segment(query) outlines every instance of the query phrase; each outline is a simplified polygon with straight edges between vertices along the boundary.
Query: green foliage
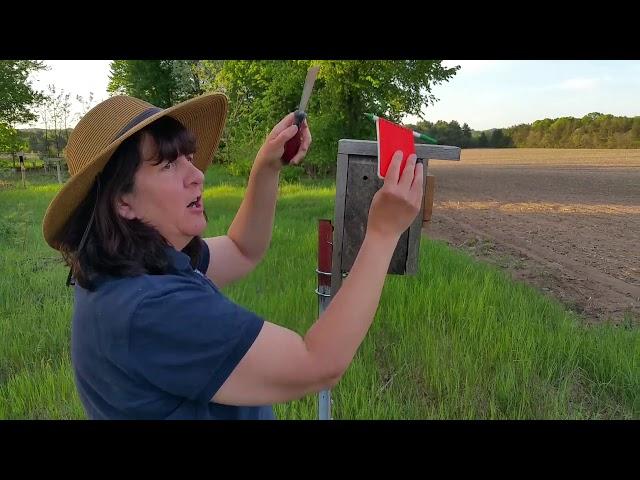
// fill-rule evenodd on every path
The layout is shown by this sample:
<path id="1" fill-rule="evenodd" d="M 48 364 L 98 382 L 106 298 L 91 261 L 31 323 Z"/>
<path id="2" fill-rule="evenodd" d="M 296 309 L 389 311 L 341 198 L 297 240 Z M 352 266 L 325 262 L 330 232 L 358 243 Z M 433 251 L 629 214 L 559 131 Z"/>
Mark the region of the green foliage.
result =
<path id="1" fill-rule="evenodd" d="M 500 129 L 493 129 L 489 133 L 481 132 L 479 136 L 475 139 L 468 124 L 464 123 L 462 127 L 457 121 L 446 122 L 441 120 L 434 123 L 426 121 L 418 122 L 418 125 L 408 125 L 408 127 L 428 135 L 437 139 L 439 144 L 444 145 L 453 145 L 465 148 L 483 148 L 487 147 L 500 148 L 512 146 L 511 139 Z"/>
<path id="2" fill-rule="evenodd" d="M 38 128 L 31 128 L 18 130 L 19 137 L 26 145 L 25 150 L 31 152 L 37 153 L 42 157 L 52 157 L 57 156 L 57 148 L 55 140 L 57 136 L 59 141 L 58 145 L 61 152 L 63 152 L 72 129 L 70 128 L 50 131 Z"/>
<path id="3" fill-rule="evenodd" d="M 174 60 L 169 61 L 171 69 L 171 74 L 174 84 L 173 96 L 171 98 L 172 104 L 184 101 L 195 96 L 200 95 L 204 93 L 201 83 L 199 64 L 199 60 Z"/>
<path id="4" fill-rule="evenodd" d="M 223 158 L 234 157 L 225 151 L 232 143 L 260 139 L 285 115 L 297 108 L 308 67 L 319 64 L 320 69 L 307 110 L 314 140 L 304 166 L 307 173 L 313 176 L 333 173 L 338 140 L 342 138 L 374 138 L 375 132 L 374 125 L 362 115 L 367 111 L 397 121 L 405 114 L 419 114 L 423 107 L 436 101 L 431 92 L 432 85 L 446 81 L 454 75 L 457 68 L 444 68 L 439 61 L 336 61 L 332 60 L 312 61 L 308 60 L 260 61 L 229 60 L 225 61 L 203 61 L 200 65 L 200 76 L 204 90 L 222 90 L 230 99 L 231 109 L 221 150 Z"/>
<path id="5" fill-rule="evenodd" d="M 172 92 L 175 88 L 175 83 L 171 75 L 171 67 L 167 61 L 155 60 L 116 60 L 112 62 L 107 90 L 112 93 L 130 95 L 144 100 L 162 108 L 166 108 L 172 106 Z"/>
<path id="6" fill-rule="evenodd" d="M 495 148 L 516 147 L 539 148 L 640 148 L 640 117 L 616 117 L 595 112 L 587 115 L 580 119 L 571 117 L 538 120 L 530 124 L 521 124 L 505 129 L 491 129 L 474 136 L 466 122 L 461 129 L 457 121 L 446 122 L 438 121 L 434 123 L 423 121 L 409 127 L 436 138 L 440 144 L 454 145 L 466 148 Z"/>
<path id="7" fill-rule="evenodd" d="M 44 97 L 41 92 L 34 91 L 28 78 L 31 73 L 37 71 L 45 69 L 43 62 L 27 60 L 0 60 L 0 123 L 11 125 L 18 123 L 26 123 L 36 119 L 36 116 L 31 109 L 43 101 Z"/>
<path id="8" fill-rule="evenodd" d="M 502 148 L 511 146 L 510 138 L 504 134 L 502 129 L 494 129 L 491 133 L 489 140 L 489 144 L 496 148 Z"/>
<path id="9" fill-rule="evenodd" d="M 297 183 L 301 180 L 303 172 L 303 167 L 296 165 L 290 165 L 281 170 L 280 176 L 282 183 L 286 184 L 293 183 Z"/>
<path id="10" fill-rule="evenodd" d="M 308 108 L 309 122 L 313 132 L 314 142 L 305 162 L 305 172 L 313 176 L 334 173 L 338 139 L 344 138 L 374 138 L 375 128 L 362 114 L 369 112 L 397 121 L 405 114 L 420 114 L 421 110 L 436 100 L 430 91 L 433 85 L 449 80 L 459 68 L 444 68 L 439 61 L 407 60 L 385 61 L 284 60 L 280 61 L 259 60 L 255 61 L 233 60 L 173 61 L 116 60 L 112 64 L 108 90 L 113 93 L 129 94 L 161 107 L 166 107 L 206 91 L 222 91 L 230 98 L 230 111 L 218 154 L 218 160 L 224 163 L 235 162 L 229 169 L 242 174 L 244 156 L 250 151 L 255 151 L 271 128 L 287 114 L 297 108 L 308 67 L 319 64 L 320 70 Z"/>
<path id="11" fill-rule="evenodd" d="M 238 160 L 225 163 L 225 168 L 227 172 L 233 176 L 237 177 L 248 178 L 250 173 L 253 162 L 249 160 L 245 159 L 238 159 Z"/>
<path id="12" fill-rule="evenodd" d="M 18 131 L 5 124 L 0 122 L 0 152 L 13 152 L 26 151 L 29 147 L 28 143 L 19 135 Z"/>
<path id="13" fill-rule="evenodd" d="M 67 144 L 67 140 L 73 129 L 71 128 L 55 130 L 46 130 L 42 128 L 26 128 L 17 131 L 22 148 L 14 151 L 22 150 L 29 152 L 37 153 L 42 157 L 54 157 L 58 156 L 57 150 L 59 145 L 60 152 L 63 152 Z M 10 152 L 13 150 L 3 150 L 0 145 L 0 151 Z M 58 144 L 56 144 L 56 136 L 58 139 Z"/>
<path id="14" fill-rule="evenodd" d="M 109 81 L 107 91 L 116 94 L 124 94 L 137 97 L 163 109 L 203 93 L 199 73 L 199 62 L 192 60 L 116 60 L 111 63 Z"/>
<path id="15" fill-rule="evenodd" d="M 581 118 L 567 117 L 539 120 L 530 124 L 521 124 L 505 129 L 504 134 L 511 138 L 513 145 L 517 147 L 542 148 L 640 148 L 640 117 L 621 117 L 593 112 Z"/>

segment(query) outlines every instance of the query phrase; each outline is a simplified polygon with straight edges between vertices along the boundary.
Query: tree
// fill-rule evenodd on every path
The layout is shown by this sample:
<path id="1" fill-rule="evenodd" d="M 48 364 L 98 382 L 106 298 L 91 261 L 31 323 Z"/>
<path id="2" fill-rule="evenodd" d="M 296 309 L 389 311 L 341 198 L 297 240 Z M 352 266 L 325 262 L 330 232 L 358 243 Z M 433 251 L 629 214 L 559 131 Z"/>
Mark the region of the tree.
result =
<path id="1" fill-rule="evenodd" d="M 526 147 L 529 134 L 530 130 L 530 125 L 526 124 L 520 124 L 509 128 L 505 130 L 505 133 L 509 138 L 510 136 L 513 146 L 518 147 Z"/>
<path id="2" fill-rule="evenodd" d="M 343 134 L 353 138 L 360 138 L 372 128 L 363 118 L 364 112 L 370 112 L 397 122 L 406 114 L 413 114 L 423 118 L 423 109 L 437 101 L 431 90 L 432 86 L 447 81 L 454 76 L 459 67 L 445 68 L 440 60 L 384 60 L 334 61 L 329 60 L 320 62 L 322 77 L 322 93 L 317 98 L 327 106 L 322 110 L 341 117 L 340 124 L 344 125 Z"/>
<path id="3" fill-rule="evenodd" d="M 34 72 L 41 70 L 46 69 L 45 65 L 39 61 L 23 60 L 0 60 L 0 122 L 10 127 L 17 123 L 27 123 L 37 118 L 32 109 L 41 103 L 44 97 L 41 93 L 34 90 L 29 80 L 29 75 Z"/>
<path id="4" fill-rule="evenodd" d="M 489 147 L 493 148 L 497 148 L 499 147 L 502 140 L 502 130 L 498 129 L 493 129 L 490 134 L 488 138 L 488 143 Z"/>
<path id="5" fill-rule="evenodd" d="M 175 104 L 204 93 L 200 76 L 199 61 L 193 60 L 116 60 L 111 63 L 109 81 L 107 89 L 110 93 L 130 95 L 144 100 L 161 108 L 166 108 Z"/>
<path id="6" fill-rule="evenodd" d="M 464 123 L 462 127 L 461 134 L 462 132 L 462 137 L 460 145 L 463 148 L 468 148 L 472 146 L 472 132 L 468 124 Z"/>
<path id="7" fill-rule="evenodd" d="M 38 115 L 44 124 L 44 138 L 39 151 L 40 155 L 44 158 L 50 155 L 49 146 L 48 129 L 49 131 L 49 111 L 50 113 L 52 99 L 50 97 L 46 97 L 39 106 L 38 111 Z"/>
<path id="8" fill-rule="evenodd" d="M 633 120 L 631 130 L 631 146 L 636 147 L 640 146 L 640 116 L 637 116 L 633 118 Z"/>
<path id="9" fill-rule="evenodd" d="M 68 122 L 71 118 L 70 116 L 71 110 L 70 93 L 66 93 L 63 88 L 58 92 L 54 84 L 48 85 L 48 94 L 40 106 L 38 113 L 45 127 L 44 132 L 44 142 L 40 146 L 41 150 L 40 152 L 43 157 L 53 154 L 59 158 L 68 140 L 69 134 Z M 53 149 L 50 148 L 49 135 L 50 127 L 53 127 L 52 137 L 53 143 Z"/>
<path id="10" fill-rule="evenodd" d="M 173 60 L 171 63 L 171 74 L 175 83 L 174 96 L 171 100 L 176 103 L 189 99 L 204 93 L 202 82 L 200 75 L 200 61 L 196 60 Z"/>
<path id="11" fill-rule="evenodd" d="M 113 61 L 108 90 L 113 93 L 123 93 L 141 98 L 161 107 L 168 106 L 205 91 L 222 90 L 230 99 L 229 119 L 221 143 L 222 156 L 230 141 L 236 142 L 241 138 L 257 143 L 280 118 L 297 107 L 307 70 L 312 64 L 321 66 L 308 109 L 314 130 L 314 146 L 305 165 L 321 164 L 325 172 L 334 166 L 338 138 L 372 138 L 375 134 L 374 125 L 362 114 L 370 112 L 398 122 L 406 114 L 422 115 L 422 110 L 437 100 L 431 93 L 432 86 L 450 79 L 460 67 L 444 68 L 439 60 L 373 61 L 312 61 L 308 60 L 260 61 L 231 60 L 218 61 Z"/>
<path id="12" fill-rule="evenodd" d="M 478 147 L 481 148 L 487 148 L 488 146 L 488 140 L 486 135 L 485 132 L 481 132 L 478 139 Z"/>
<path id="13" fill-rule="evenodd" d="M 447 140 L 446 144 L 453 145 L 460 145 L 463 143 L 463 139 L 462 130 L 458 122 L 453 119 L 447 126 Z"/>
<path id="14" fill-rule="evenodd" d="M 203 73 L 201 77 L 204 87 L 223 91 L 229 96 L 231 107 L 230 117 L 236 118 L 237 123 L 228 125 L 229 130 L 240 129 L 258 135 L 258 140 L 285 114 L 295 109 L 299 101 L 302 87 L 308 68 L 312 65 L 319 65 L 320 69 L 308 109 L 310 121 L 314 130 L 314 145 L 305 164 L 306 168 L 317 168 L 327 173 L 334 166 L 338 138 L 373 138 L 375 131 L 374 125 L 364 116 L 365 111 L 399 122 L 405 114 L 421 114 L 422 108 L 437 101 L 431 93 L 432 85 L 446 81 L 454 75 L 458 68 L 444 68 L 439 61 L 340 61 L 328 60 L 320 61 L 298 60 L 276 61 L 243 61 L 229 60 L 221 62 L 201 62 Z M 245 117 L 233 117 L 235 108 L 246 112 Z"/>
<path id="15" fill-rule="evenodd" d="M 175 82 L 172 76 L 172 65 L 166 61 L 158 60 L 116 60 L 111 63 L 109 79 L 107 89 L 110 93 L 130 95 L 139 98 L 159 107 L 166 108 L 171 107 L 175 88 Z"/>
<path id="16" fill-rule="evenodd" d="M 28 149 L 28 143 L 23 140 L 19 135 L 18 131 L 10 127 L 6 124 L 0 122 L 0 152 L 10 152 L 13 154 L 20 151 L 24 151 Z"/>
<path id="17" fill-rule="evenodd" d="M 603 114 L 598 112 L 591 112 L 583 117 L 582 121 L 592 122 L 599 119 L 599 118 L 603 116 Z"/>
<path id="18" fill-rule="evenodd" d="M 48 108 L 48 118 L 53 121 L 55 150 L 56 156 L 60 157 L 62 150 L 67 143 L 69 134 L 67 126 L 71 110 L 70 94 L 61 89 L 59 94 L 54 85 L 49 85 L 49 101 L 45 102 Z"/>
<path id="19" fill-rule="evenodd" d="M 76 95 L 76 100 L 80 105 L 80 111 L 76 115 L 75 120 L 78 121 L 93 107 L 94 99 L 93 92 L 89 92 L 88 98 L 86 99 L 80 95 Z"/>

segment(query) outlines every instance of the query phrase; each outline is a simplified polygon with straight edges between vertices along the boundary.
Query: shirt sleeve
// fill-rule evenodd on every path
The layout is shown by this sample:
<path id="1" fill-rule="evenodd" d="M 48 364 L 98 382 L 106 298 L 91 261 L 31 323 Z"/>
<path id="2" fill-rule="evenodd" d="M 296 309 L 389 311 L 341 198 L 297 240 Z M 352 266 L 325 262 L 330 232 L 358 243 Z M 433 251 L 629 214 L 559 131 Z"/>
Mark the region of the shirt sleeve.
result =
<path id="1" fill-rule="evenodd" d="M 234 303 L 218 292 L 185 281 L 169 291 L 152 293 L 140 302 L 131 320 L 129 347 L 132 358 L 137 370 L 145 379 L 168 393 L 202 402 L 208 402 L 218 390 L 247 352 L 257 337 L 264 323 L 259 316 Z"/>
<path id="2" fill-rule="evenodd" d="M 209 265 L 210 259 L 210 251 L 207 243 L 203 240 L 201 240 L 201 250 L 200 257 L 198 263 L 196 267 L 201 273 L 206 274 Z"/>

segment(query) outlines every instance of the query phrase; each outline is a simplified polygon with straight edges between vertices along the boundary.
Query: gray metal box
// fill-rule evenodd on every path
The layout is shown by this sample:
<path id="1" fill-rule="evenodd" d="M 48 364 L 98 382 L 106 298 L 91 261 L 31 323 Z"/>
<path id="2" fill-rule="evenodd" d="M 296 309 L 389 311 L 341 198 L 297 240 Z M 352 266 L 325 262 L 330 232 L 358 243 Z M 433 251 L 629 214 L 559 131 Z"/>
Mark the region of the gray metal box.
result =
<path id="1" fill-rule="evenodd" d="M 385 181 L 377 177 L 377 141 L 342 139 L 338 145 L 338 151 L 336 181 L 336 198 L 334 218 L 332 265 L 332 295 L 336 293 L 342 282 L 342 276 L 351 269 L 364 239 L 370 205 L 375 194 L 382 186 Z M 412 275 L 417 273 L 418 260 L 424 204 L 411 226 L 403 233 L 399 240 L 388 269 L 389 274 L 407 274 Z M 425 186 L 429 159 L 460 160 L 460 148 L 453 146 L 416 144 L 416 153 L 418 158 L 424 161 Z"/>

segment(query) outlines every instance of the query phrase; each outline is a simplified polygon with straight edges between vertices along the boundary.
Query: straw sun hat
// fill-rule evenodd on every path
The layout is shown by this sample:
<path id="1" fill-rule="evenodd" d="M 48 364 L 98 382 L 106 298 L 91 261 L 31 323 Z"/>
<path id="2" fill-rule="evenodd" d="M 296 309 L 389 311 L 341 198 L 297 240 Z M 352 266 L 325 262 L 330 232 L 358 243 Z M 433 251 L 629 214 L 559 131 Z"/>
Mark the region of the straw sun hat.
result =
<path id="1" fill-rule="evenodd" d="M 123 141 L 161 117 L 169 116 L 179 121 L 196 136 L 196 152 L 194 156 L 194 163 L 203 173 L 210 164 L 218 146 L 227 115 L 228 105 L 227 97 L 220 93 L 211 93 L 193 98 L 167 109 L 161 109 L 141 100 L 127 96 L 114 96 L 93 107 L 78 123 L 70 135 L 65 151 L 69 170 L 71 177 L 51 202 L 45 214 L 43 222 L 43 234 L 47 243 L 55 249 L 59 249 L 57 238 L 67 221 L 89 192 L 97 175 L 101 172 L 110 158 Z"/>

